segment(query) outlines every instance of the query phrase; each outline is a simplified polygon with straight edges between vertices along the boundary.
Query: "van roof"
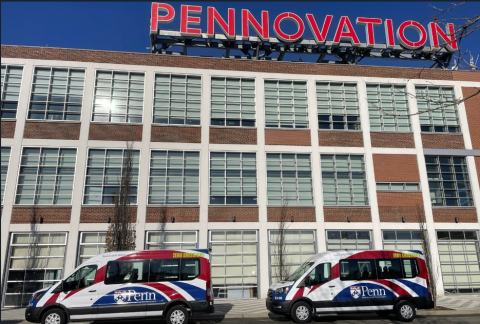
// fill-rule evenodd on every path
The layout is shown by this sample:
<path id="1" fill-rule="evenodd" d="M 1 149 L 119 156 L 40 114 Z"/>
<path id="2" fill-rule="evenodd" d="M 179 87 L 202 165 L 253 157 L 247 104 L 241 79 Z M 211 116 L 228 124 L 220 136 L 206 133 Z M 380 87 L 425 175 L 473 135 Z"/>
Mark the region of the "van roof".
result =
<path id="1" fill-rule="evenodd" d="M 145 255 L 149 255 L 151 254 L 154 256 L 167 257 L 171 253 L 187 253 L 190 255 L 182 257 L 195 257 L 202 256 L 208 258 L 209 253 L 208 249 L 179 249 L 175 250 L 143 250 L 121 251 L 116 251 L 103 253 L 93 257 L 87 260 L 86 262 L 105 262 L 105 259 L 109 259 L 113 260 L 133 254 L 138 254 L 139 259 L 145 258 Z M 199 253 L 201 255 L 195 255 Z"/>
<path id="2" fill-rule="evenodd" d="M 361 253 L 365 255 L 365 258 L 370 258 L 389 257 L 388 254 L 395 253 L 400 253 L 402 257 L 418 257 L 423 258 L 423 252 L 419 250 L 341 250 L 337 251 L 328 251 L 317 254 L 309 258 L 306 262 L 316 262 L 320 260 L 329 260 L 334 259 L 347 258 L 356 254 Z M 385 254 L 385 256 L 381 255 Z"/>

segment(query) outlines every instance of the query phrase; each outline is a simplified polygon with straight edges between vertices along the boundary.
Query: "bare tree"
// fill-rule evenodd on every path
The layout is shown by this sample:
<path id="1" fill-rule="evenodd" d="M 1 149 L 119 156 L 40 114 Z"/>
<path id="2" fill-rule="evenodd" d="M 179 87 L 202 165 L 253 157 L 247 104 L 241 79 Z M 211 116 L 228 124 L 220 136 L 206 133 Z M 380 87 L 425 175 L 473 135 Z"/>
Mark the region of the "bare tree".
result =
<path id="1" fill-rule="evenodd" d="M 165 240 L 165 230 L 167 219 L 167 209 L 165 205 L 161 205 L 159 208 L 158 221 L 158 225 L 159 231 L 158 229 L 160 241 L 158 242 L 161 250 L 166 249 Z"/>
<path id="2" fill-rule="evenodd" d="M 115 204 L 113 216 L 106 235 L 106 252 L 115 251 L 126 251 L 135 249 L 135 225 L 132 221 L 132 210 L 130 206 L 131 202 L 131 188 L 133 173 L 133 143 L 129 141 L 126 144 L 127 148 L 124 152 L 121 175 L 117 192 L 115 198 Z"/>
<path id="3" fill-rule="evenodd" d="M 287 198 L 282 198 L 282 205 L 280 211 L 280 217 L 279 221 L 277 225 L 277 234 L 278 235 L 274 236 L 272 253 L 273 257 L 273 264 L 275 265 L 272 269 L 272 277 L 276 277 L 281 281 L 287 279 L 290 274 L 290 269 L 287 262 L 287 256 L 288 248 L 286 242 L 286 232 L 290 224 L 287 221 L 287 213 L 289 200 L 287 196 Z"/>

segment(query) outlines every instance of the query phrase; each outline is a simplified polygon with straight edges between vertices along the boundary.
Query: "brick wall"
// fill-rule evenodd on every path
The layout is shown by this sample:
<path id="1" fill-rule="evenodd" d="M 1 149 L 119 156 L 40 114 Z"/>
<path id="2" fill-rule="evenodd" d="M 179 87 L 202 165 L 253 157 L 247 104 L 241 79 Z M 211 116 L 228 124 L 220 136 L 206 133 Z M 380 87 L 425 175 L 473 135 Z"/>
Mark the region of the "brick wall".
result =
<path id="1" fill-rule="evenodd" d="M 380 220 L 382 222 L 402 222 L 402 216 L 405 217 L 405 221 L 411 223 L 418 223 L 419 216 L 423 216 L 424 215 L 422 192 L 377 192 Z"/>
<path id="2" fill-rule="evenodd" d="M 334 131 L 320 130 L 318 132 L 319 146 L 331 146 L 352 147 L 363 147 L 363 133 L 359 131 Z"/>
<path id="3" fill-rule="evenodd" d="M 113 220 L 114 207 L 108 207 L 98 206 L 92 207 L 82 206 L 81 211 L 80 219 L 80 223 L 107 223 L 107 218 L 109 217 Z M 132 223 L 136 222 L 137 212 L 137 206 L 131 207 L 132 213 Z"/>
<path id="4" fill-rule="evenodd" d="M 422 140 L 423 148 L 449 149 L 464 149 L 463 135 L 459 134 L 428 134 L 422 133 Z"/>
<path id="5" fill-rule="evenodd" d="M 407 155 L 385 154 L 373 154 L 374 170 L 376 182 L 420 182 L 417 160 L 416 155 Z"/>
<path id="6" fill-rule="evenodd" d="M 324 207 L 324 216 L 325 222 L 347 222 L 347 216 L 350 216 L 350 222 L 371 222 L 371 209 L 369 208 L 341 207 L 343 208 L 335 207 Z"/>
<path id="7" fill-rule="evenodd" d="M 290 62 L 260 61 L 180 56 L 117 52 L 53 48 L 1 45 L 2 58 L 18 58 L 48 60 L 58 60 L 84 62 L 155 66 L 175 67 L 199 69 L 246 71 L 268 73 L 282 73 L 316 75 L 358 76 L 369 77 L 402 78 L 407 79 L 455 80 L 478 81 L 478 72 L 431 69 L 405 68 L 343 65 L 337 64 L 317 64 Z"/>
<path id="8" fill-rule="evenodd" d="M 291 220 L 291 216 L 295 217 L 294 218 L 294 222 L 316 222 L 315 207 L 286 207 L 285 214 L 285 221 L 289 223 Z M 268 222 L 280 222 L 282 214 L 282 207 L 267 207 L 267 216 Z"/>
<path id="9" fill-rule="evenodd" d="M 1 121 L 1 138 L 13 138 L 14 136 L 16 121 Z"/>
<path id="10" fill-rule="evenodd" d="M 475 208 L 432 208 L 433 214 L 434 222 L 453 223 L 455 222 L 455 217 L 459 217 L 459 223 L 474 223 L 478 222 L 477 216 Z"/>
<path id="11" fill-rule="evenodd" d="M 201 127 L 175 126 L 152 126 L 151 131 L 151 142 L 169 142 L 192 143 L 201 143 Z"/>
<path id="12" fill-rule="evenodd" d="M 400 133 L 378 132 L 370 132 L 372 147 L 400 148 L 414 148 L 415 146 L 414 140 L 413 133 Z"/>
<path id="13" fill-rule="evenodd" d="M 89 140 L 95 140 L 118 141 L 142 141 L 142 125 L 134 125 L 112 124 L 99 124 L 91 123 L 89 131 Z"/>
<path id="14" fill-rule="evenodd" d="M 309 130 L 277 129 L 265 129 L 265 145 L 283 145 L 306 146 L 311 146 L 310 132 Z"/>
<path id="15" fill-rule="evenodd" d="M 466 111 L 468 123 L 473 149 L 480 149 L 480 110 L 479 112 L 480 104 L 480 94 L 476 94 L 478 90 L 477 88 L 462 88 L 463 96 L 464 98 L 469 96 L 476 95 L 468 99 L 464 102 L 465 104 Z"/>
<path id="16" fill-rule="evenodd" d="M 209 136 L 211 144 L 250 144 L 257 145 L 257 133 L 256 129 L 244 129 L 228 127 L 224 128 L 217 128 L 211 127 L 210 130 L 210 136 Z"/>
<path id="17" fill-rule="evenodd" d="M 209 206 L 208 215 L 208 222 L 232 222 L 232 216 L 235 216 L 237 222 L 258 222 L 258 207 L 225 207 Z"/>
<path id="18" fill-rule="evenodd" d="M 165 218 L 164 222 L 168 223 L 172 222 L 171 218 L 174 217 L 175 218 L 174 223 L 195 222 L 199 222 L 200 207 L 164 207 L 164 211 L 162 211 L 162 207 L 147 207 L 146 212 L 146 223 L 162 223 L 162 219 L 165 214 Z"/>
<path id="19" fill-rule="evenodd" d="M 50 122 L 29 122 L 27 121 L 25 125 L 24 134 L 24 138 L 41 139 L 51 139 L 74 140 L 78 140 L 80 133 L 80 123 L 72 123 Z"/>
<path id="20" fill-rule="evenodd" d="M 59 207 L 59 208 L 48 206 L 50 207 L 42 207 L 38 206 L 37 205 L 35 215 L 37 225 L 39 222 L 39 217 L 43 217 L 43 224 L 63 223 L 66 224 L 70 223 L 71 207 Z M 26 224 L 32 223 L 32 219 L 33 207 L 18 207 L 14 206 L 12 210 L 12 214 L 11 221 L 12 224 Z"/>

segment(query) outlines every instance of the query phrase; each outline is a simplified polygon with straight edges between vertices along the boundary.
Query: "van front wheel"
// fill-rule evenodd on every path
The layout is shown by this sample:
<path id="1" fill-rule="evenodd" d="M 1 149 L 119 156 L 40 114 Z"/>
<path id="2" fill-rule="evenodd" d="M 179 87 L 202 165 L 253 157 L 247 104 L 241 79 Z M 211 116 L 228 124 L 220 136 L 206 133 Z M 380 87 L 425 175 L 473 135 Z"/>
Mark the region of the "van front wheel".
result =
<path id="1" fill-rule="evenodd" d="M 409 302 L 405 300 L 403 300 L 398 303 L 395 310 L 396 316 L 399 321 L 408 322 L 412 322 L 416 314 L 415 307 Z"/>
<path id="2" fill-rule="evenodd" d="M 41 320 L 41 324 L 65 324 L 66 322 L 66 318 L 65 314 L 62 310 L 58 308 L 54 308 L 54 309 L 49 310 L 43 315 Z"/>
<path id="3" fill-rule="evenodd" d="M 175 306 L 170 309 L 167 313 L 166 319 L 168 324 L 187 324 L 189 315 L 187 309 L 186 311 L 185 307 L 178 305 L 180 306 Z"/>
<path id="4" fill-rule="evenodd" d="M 292 307 L 291 314 L 292 318 L 295 323 L 308 323 L 311 321 L 312 315 L 312 309 L 308 303 L 304 302 L 299 302 L 295 304 L 294 303 L 293 309 Z"/>

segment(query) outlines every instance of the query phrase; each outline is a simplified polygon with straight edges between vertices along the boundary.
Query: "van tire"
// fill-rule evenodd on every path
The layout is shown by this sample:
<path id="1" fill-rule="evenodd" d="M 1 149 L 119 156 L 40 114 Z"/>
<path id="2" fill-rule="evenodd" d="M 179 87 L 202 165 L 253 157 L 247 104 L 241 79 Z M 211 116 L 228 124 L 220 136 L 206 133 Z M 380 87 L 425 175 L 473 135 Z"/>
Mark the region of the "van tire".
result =
<path id="1" fill-rule="evenodd" d="M 42 315 L 41 320 L 41 324 L 65 324 L 67 323 L 66 318 L 66 316 L 62 309 L 58 308 L 54 308 L 47 311 Z"/>
<path id="2" fill-rule="evenodd" d="M 308 303 L 300 301 L 300 302 L 295 303 L 293 307 L 292 306 L 291 314 L 292 318 L 295 323 L 307 323 L 311 322 L 312 314 L 312 309 L 310 305 Z"/>
<path id="3" fill-rule="evenodd" d="M 416 315 L 416 311 L 414 306 L 413 305 L 413 304 L 406 300 L 401 300 L 403 301 L 398 302 L 395 308 L 395 310 L 396 316 L 399 321 L 406 322 L 412 322 Z"/>
<path id="4" fill-rule="evenodd" d="M 178 305 L 169 309 L 167 313 L 166 320 L 168 324 L 187 324 L 189 319 L 189 314 L 187 310 L 184 306 Z"/>

